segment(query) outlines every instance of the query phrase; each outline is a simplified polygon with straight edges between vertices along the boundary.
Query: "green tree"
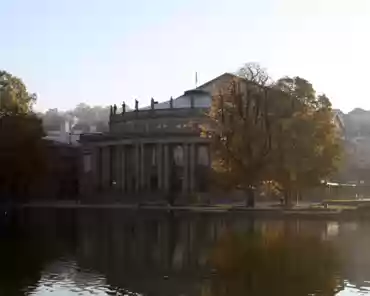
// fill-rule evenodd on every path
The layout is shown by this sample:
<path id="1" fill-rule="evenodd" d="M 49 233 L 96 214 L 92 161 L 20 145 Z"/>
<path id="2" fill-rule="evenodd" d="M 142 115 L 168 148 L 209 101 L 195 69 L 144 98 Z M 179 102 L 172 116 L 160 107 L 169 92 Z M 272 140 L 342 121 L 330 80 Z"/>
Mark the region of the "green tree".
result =
<path id="1" fill-rule="evenodd" d="M 28 189 L 45 171 L 45 145 L 42 139 L 44 134 L 43 131 L 41 121 L 32 111 L 32 107 L 36 99 L 36 96 L 28 93 L 26 87 L 20 79 L 13 76 L 7 72 L 1 71 L 0 74 L 0 186 L 1 194 L 6 194 L 14 197 L 26 195 Z"/>
<path id="2" fill-rule="evenodd" d="M 36 95 L 28 92 L 26 87 L 22 81 L 22 80 L 16 77 L 5 71 L 0 71 L 0 116 L 7 114 L 16 114 L 20 113 L 24 114 L 32 111 L 33 104 L 36 102 Z"/>

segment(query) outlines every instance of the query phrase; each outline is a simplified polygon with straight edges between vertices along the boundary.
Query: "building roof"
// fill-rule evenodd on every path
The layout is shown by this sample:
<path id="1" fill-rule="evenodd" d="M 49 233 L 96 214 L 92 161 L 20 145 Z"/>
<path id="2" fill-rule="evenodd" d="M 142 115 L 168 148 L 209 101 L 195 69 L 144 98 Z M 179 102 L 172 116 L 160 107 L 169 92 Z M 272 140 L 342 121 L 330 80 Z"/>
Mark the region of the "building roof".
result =
<path id="1" fill-rule="evenodd" d="M 207 92 L 200 89 L 195 89 L 191 90 L 185 91 L 183 95 L 173 100 L 172 107 L 173 109 L 188 108 L 192 108 L 191 103 L 192 97 L 194 101 L 193 108 L 207 108 L 211 106 L 211 102 L 212 100 L 211 95 Z M 162 109 L 171 109 L 171 100 L 159 103 L 153 105 L 155 110 Z M 142 108 L 139 108 L 139 110 L 150 110 L 152 106 L 147 106 Z"/>
<path id="2" fill-rule="evenodd" d="M 236 75 L 228 72 L 226 72 L 222 74 L 203 84 L 197 87 L 197 89 L 202 89 L 215 82 L 220 79 L 226 78 L 230 78 L 231 79 L 239 77 L 239 76 Z"/>
<path id="3" fill-rule="evenodd" d="M 79 145 L 74 145 L 64 142 L 59 141 L 52 139 L 47 138 L 43 138 L 43 141 L 50 147 L 60 147 L 71 148 L 75 149 L 79 147 Z"/>
<path id="4" fill-rule="evenodd" d="M 203 90 L 204 88 L 220 79 L 227 78 L 231 79 L 237 77 L 236 75 L 226 72 L 203 84 L 199 86 L 195 89 L 185 91 L 183 95 L 177 98 L 173 99 L 173 104 L 172 108 L 176 109 L 185 108 L 191 108 L 191 99 L 193 96 L 194 102 L 194 108 L 208 108 L 211 106 L 212 100 L 211 94 L 208 92 Z M 170 100 L 166 100 L 168 101 L 161 102 L 154 105 L 154 110 L 163 109 L 170 109 Z M 138 110 L 150 110 L 152 106 L 146 106 Z M 135 111 L 133 110 L 129 110 L 128 112 Z"/>

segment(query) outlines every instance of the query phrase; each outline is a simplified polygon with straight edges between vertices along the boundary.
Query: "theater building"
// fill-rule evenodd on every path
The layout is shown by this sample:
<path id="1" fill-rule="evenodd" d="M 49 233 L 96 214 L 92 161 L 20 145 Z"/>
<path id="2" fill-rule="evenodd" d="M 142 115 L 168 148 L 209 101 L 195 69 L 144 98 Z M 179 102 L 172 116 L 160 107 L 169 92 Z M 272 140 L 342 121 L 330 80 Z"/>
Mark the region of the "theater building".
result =
<path id="1" fill-rule="evenodd" d="M 186 195 L 207 190 L 207 175 L 210 165 L 210 156 L 208 140 L 200 136 L 200 125 L 205 124 L 207 120 L 206 114 L 210 108 L 212 99 L 211 92 L 222 83 L 228 83 L 235 76 L 226 73 L 195 89 L 187 91 L 180 97 L 163 102 L 156 102 L 152 99 L 149 107 L 140 108 L 137 100 L 133 111 L 125 111 L 125 105 L 118 111 L 116 106 L 112 106 L 108 133 L 83 134 L 80 138 L 84 155 L 84 171 L 80 181 L 80 189 L 82 194 L 87 195 L 98 193 L 115 193 L 122 196 L 135 194 L 175 192 Z"/>

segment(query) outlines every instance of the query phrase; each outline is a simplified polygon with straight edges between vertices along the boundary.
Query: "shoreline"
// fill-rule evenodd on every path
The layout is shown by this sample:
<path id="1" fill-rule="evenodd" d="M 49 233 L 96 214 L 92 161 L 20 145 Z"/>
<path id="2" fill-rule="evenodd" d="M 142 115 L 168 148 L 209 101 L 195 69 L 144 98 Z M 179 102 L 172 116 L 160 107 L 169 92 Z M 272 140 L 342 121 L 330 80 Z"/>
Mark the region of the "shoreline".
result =
<path id="1" fill-rule="evenodd" d="M 31 203 L 17 204 L 13 206 L 17 209 L 61 209 L 87 209 L 118 210 L 149 211 L 174 211 L 181 212 L 204 213 L 228 213 L 243 214 L 256 216 L 279 217 L 302 217 L 325 218 L 370 218 L 370 211 L 360 212 L 356 209 L 346 209 L 342 210 L 338 209 L 317 209 L 305 207 L 296 208 L 266 207 L 258 206 L 254 208 L 248 208 L 243 206 L 221 205 L 211 205 L 207 206 L 191 205 L 176 206 L 162 205 L 148 205 L 113 203 L 88 204 L 71 202 L 57 202 L 49 203 L 33 202 Z"/>

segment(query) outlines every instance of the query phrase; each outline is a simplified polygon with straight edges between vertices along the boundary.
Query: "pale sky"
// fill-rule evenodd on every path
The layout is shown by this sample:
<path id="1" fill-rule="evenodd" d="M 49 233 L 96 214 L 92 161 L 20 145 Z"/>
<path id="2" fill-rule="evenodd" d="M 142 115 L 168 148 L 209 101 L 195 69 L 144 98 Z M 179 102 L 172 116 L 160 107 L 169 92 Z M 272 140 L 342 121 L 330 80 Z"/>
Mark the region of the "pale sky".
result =
<path id="1" fill-rule="evenodd" d="M 159 101 L 168 100 L 171 95 L 175 97 L 195 86 L 195 73 L 197 70 L 199 85 L 227 71 L 234 71 L 244 63 L 249 61 L 258 62 L 269 70 L 274 78 L 286 75 L 298 75 L 311 81 L 319 92 L 325 92 L 331 99 L 334 107 L 347 111 L 357 107 L 370 109 L 367 87 L 370 83 L 370 0 L 364 0 L 202 0 L 104 0 L 13 0 L 9 1 L 3 0 L 0 4 L 1 35 L 0 40 L 0 68 L 22 78 L 30 90 L 38 94 L 37 110 L 45 110 L 49 108 L 68 109 L 81 102 L 96 105 L 121 104 L 124 99 L 131 107 L 135 98 L 139 98 L 140 106 L 148 105 L 152 96 Z"/>

